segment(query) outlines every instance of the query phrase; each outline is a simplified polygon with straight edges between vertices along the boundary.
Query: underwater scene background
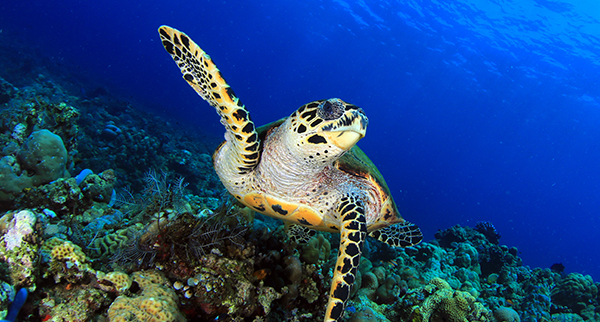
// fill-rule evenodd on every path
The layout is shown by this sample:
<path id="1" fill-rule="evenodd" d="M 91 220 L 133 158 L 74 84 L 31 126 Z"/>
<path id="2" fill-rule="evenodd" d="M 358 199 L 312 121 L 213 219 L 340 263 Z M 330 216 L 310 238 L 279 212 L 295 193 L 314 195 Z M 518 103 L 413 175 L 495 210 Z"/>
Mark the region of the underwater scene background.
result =
<path id="1" fill-rule="evenodd" d="M 370 120 L 367 136 L 358 143 L 384 175 L 402 216 L 422 228 L 425 241 L 416 247 L 395 250 L 375 241 L 368 242 L 344 321 L 600 321 L 599 295 L 600 151 L 599 59 L 600 5 L 593 1 L 340 1 L 109 1 L 17 1 L 0 3 L 0 319 L 21 302 L 17 290 L 25 288 L 30 292 L 17 319 L 31 321 L 133 321 L 153 318 L 157 321 L 321 321 L 340 237 L 323 232 L 305 245 L 291 244 L 279 222 L 256 214 L 230 200 L 212 169 L 211 155 L 224 136 L 217 114 L 186 85 L 159 41 L 157 27 L 166 24 L 186 32 L 210 55 L 259 125 L 284 117 L 309 101 L 337 97 L 363 108 Z"/>

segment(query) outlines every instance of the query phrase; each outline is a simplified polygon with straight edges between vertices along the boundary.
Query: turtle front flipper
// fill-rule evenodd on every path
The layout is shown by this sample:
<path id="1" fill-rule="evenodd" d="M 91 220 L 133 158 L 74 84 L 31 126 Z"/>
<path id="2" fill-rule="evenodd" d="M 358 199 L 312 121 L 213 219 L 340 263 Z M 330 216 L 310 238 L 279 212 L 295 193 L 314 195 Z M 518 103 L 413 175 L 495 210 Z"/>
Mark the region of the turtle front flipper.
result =
<path id="1" fill-rule="evenodd" d="M 418 244 L 423 238 L 422 234 L 418 226 L 409 222 L 405 221 L 400 223 L 389 226 L 369 233 L 369 236 L 394 247 L 409 247 Z"/>
<path id="2" fill-rule="evenodd" d="M 260 143 L 255 127 L 246 108 L 236 96 L 219 71 L 209 56 L 194 42 L 184 33 L 167 26 L 161 26 L 158 31 L 163 45 L 181 70 L 183 77 L 200 96 L 216 109 L 226 129 L 226 140 L 234 146 L 228 150 L 230 154 L 228 158 L 239 174 L 245 174 L 254 169 L 258 162 L 260 155 L 259 149 Z"/>
<path id="3" fill-rule="evenodd" d="M 367 227 L 363 204 L 355 195 L 348 195 L 341 199 L 337 211 L 341 219 L 341 229 L 340 244 L 338 256 L 331 285 L 330 293 L 325 315 L 325 322 L 339 321 L 343 315 L 345 304 L 347 301 L 354 283 L 361 257 L 363 247 L 367 233 Z"/>

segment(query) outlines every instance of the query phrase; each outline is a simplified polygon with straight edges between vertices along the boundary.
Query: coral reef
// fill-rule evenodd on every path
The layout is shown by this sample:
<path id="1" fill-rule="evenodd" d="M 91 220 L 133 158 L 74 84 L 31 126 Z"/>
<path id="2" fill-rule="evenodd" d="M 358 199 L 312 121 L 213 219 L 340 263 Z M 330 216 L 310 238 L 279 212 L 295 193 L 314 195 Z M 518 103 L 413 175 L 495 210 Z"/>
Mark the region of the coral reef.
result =
<path id="1" fill-rule="evenodd" d="M 74 284 L 67 284 L 67 287 L 57 284 L 52 287 L 45 289 L 43 292 L 44 297 L 39 302 L 39 307 L 36 308 L 40 321 L 62 322 L 65 321 L 82 322 L 97 319 L 102 311 L 110 304 L 110 299 L 103 291 L 83 285 L 72 286 Z"/>
<path id="2" fill-rule="evenodd" d="M 571 273 L 561 280 L 551 293 L 552 302 L 554 306 L 552 312 L 576 313 L 588 319 L 595 319 L 600 318 L 600 314 L 595 311 L 598 304 L 598 283 L 594 283 L 592 279 L 589 275 L 584 275 L 577 273 Z"/>
<path id="3" fill-rule="evenodd" d="M 133 280 L 129 275 L 123 272 L 118 272 L 118 271 L 107 273 L 109 274 L 99 271 L 95 273 L 96 275 L 97 282 L 102 290 L 109 292 L 115 292 L 122 293 L 126 291 L 131 287 Z"/>
<path id="4" fill-rule="evenodd" d="M 0 252 L 0 316 L 5 315 L 18 289 L 26 288 L 31 293 L 20 315 L 32 321 L 123 321 L 143 320 L 172 321 L 310 321 L 322 319 L 335 259 L 331 251 L 340 238 L 326 233 L 311 233 L 300 241 L 290 242 L 279 222 L 256 214 L 250 209 L 239 205 L 225 193 L 212 168 L 211 153 L 221 140 L 183 131 L 162 118 L 145 113 L 127 101 L 112 97 L 108 90 L 98 85 L 80 92 L 80 83 L 74 86 L 42 68 L 32 68 L 27 74 L 7 80 L 0 78 Z M 583 274 L 564 274 L 564 266 L 556 264 L 550 269 L 524 267 L 516 248 L 500 244 L 500 234 L 490 222 L 479 222 L 474 228 L 458 226 L 436 232 L 435 240 L 399 251 L 377 241 L 367 241 L 346 312 L 349 321 L 494 321 L 515 321 L 600 321 L 599 284 Z"/>

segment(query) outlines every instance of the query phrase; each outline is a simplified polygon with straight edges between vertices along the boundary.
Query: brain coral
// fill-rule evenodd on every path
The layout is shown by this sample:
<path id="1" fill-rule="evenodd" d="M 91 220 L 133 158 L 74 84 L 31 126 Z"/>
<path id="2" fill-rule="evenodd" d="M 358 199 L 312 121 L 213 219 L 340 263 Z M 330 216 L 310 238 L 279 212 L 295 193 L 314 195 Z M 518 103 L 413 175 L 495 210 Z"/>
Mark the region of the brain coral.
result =
<path id="1" fill-rule="evenodd" d="M 507 307 L 500 307 L 494 311 L 494 316 L 498 322 L 520 322 L 520 318 L 518 314 L 514 309 Z"/>
<path id="2" fill-rule="evenodd" d="M 157 322 L 186 321 L 178 308 L 178 300 L 177 296 L 172 289 L 168 280 L 160 272 L 152 270 L 133 272 L 132 278 L 139 286 L 141 291 L 134 297 L 121 296 L 117 297 L 108 310 L 108 317 L 110 322 L 142 321 Z"/>

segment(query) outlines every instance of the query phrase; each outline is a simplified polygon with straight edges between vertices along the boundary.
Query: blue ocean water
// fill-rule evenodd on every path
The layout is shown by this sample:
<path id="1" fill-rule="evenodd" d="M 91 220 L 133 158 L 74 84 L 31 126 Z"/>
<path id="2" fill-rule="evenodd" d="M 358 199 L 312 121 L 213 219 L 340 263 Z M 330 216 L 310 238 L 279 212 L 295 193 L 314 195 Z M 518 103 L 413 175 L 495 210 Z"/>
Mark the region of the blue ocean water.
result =
<path id="1" fill-rule="evenodd" d="M 0 30 L 18 36 L 60 67 L 76 70 L 150 110 L 202 131 L 223 135 L 216 113 L 180 79 L 180 74 L 158 40 L 156 28 L 163 23 L 185 31 L 211 55 L 235 91 L 250 110 L 257 125 L 291 114 L 297 107 L 312 100 L 338 97 L 362 107 L 371 120 L 367 135 L 359 144 L 383 172 L 404 217 L 420 226 L 429 241 L 436 231 L 457 224 L 473 226 L 479 221 L 491 221 L 502 236 L 500 243 L 518 247 L 526 265 L 543 268 L 562 261 L 567 272 L 578 271 L 600 280 L 600 232 L 600 105 L 599 100 L 600 2 L 583 0 L 557 1 L 542 0 L 372 1 L 311 0 L 301 1 L 77 1 L 4 1 L 0 6 Z"/>

